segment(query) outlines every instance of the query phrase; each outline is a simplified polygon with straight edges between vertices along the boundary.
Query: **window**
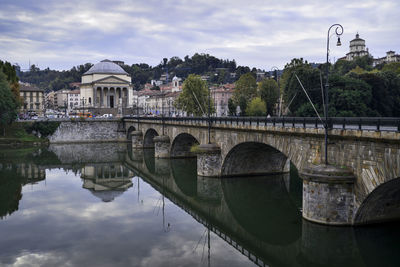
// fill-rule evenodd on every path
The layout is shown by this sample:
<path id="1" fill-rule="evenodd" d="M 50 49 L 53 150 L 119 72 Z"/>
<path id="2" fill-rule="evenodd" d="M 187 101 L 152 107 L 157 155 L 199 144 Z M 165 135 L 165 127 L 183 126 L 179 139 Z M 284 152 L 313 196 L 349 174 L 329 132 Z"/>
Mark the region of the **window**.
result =
<path id="1" fill-rule="evenodd" d="M 91 104 L 91 97 L 89 97 L 89 104 Z"/>

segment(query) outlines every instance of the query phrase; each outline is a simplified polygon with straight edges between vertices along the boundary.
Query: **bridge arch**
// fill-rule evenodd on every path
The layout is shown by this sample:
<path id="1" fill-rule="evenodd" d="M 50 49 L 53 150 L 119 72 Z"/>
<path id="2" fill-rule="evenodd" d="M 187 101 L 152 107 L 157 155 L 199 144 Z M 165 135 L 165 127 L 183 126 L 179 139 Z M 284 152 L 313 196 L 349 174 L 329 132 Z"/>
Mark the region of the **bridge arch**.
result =
<path id="1" fill-rule="evenodd" d="M 154 128 L 149 128 L 146 132 L 144 136 L 143 145 L 144 148 L 154 148 L 154 143 L 153 138 L 159 135 L 156 130 L 152 129 Z"/>
<path id="2" fill-rule="evenodd" d="M 243 142 L 233 147 L 227 154 L 223 162 L 221 170 L 221 176 L 251 176 L 289 172 L 289 161 L 287 156 L 273 147 L 264 143 L 258 142 Z"/>
<path id="3" fill-rule="evenodd" d="M 171 150 L 171 157 L 174 158 L 181 158 L 196 157 L 196 154 L 190 151 L 192 146 L 195 145 L 199 145 L 199 141 L 192 135 L 187 133 L 179 133 L 174 139 L 172 143 Z"/>
<path id="4" fill-rule="evenodd" d="M 381 184 L 377 187 L 367 196 L 358 209 L 356 214 L 354 218 L 354 224 L 361 224 L 374 223 L 385 222 L 389 221 L 400 220 L 400 177 L 386 182 Z"/>
<path id="5" fill-rule="evenodd" d="M 131 133 L 134 131 L 136 131 L 136 128 L 134 126 L 130 126 L 128 129 L 127 134 L 127 140 L 130 141 L 132 140 Z"/>

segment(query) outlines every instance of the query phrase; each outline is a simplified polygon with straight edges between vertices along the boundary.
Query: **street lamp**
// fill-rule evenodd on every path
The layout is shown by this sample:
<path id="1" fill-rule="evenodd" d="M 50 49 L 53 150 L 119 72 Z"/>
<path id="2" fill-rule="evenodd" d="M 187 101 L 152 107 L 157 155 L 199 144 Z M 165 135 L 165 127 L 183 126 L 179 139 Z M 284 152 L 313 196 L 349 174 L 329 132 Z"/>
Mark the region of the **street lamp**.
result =
<path id="1" fill-rule="evenodd" d="M 208 107 L 208 144 L 211 144 L 210 136 L 211 134 L 211 95 L 210 86 L 208 86 L 208 96 L 209 100 Z"/>
<path id="2" fill-rule="evenodd" d="M 341 24 L 334 24 L 329 27 L 327 35 L 327 43 L 326 64 L 326 73 L 325 94 L 325 164 L 328 165 L 328 131 L 329 127 L 328 120 L 328 109 L 329 99 L 328 95 L 329 85 L 329 55 L 329 46 L 330 32 L 331 28 L 336 27 L 335 29 L 335 33 L 338 38 L 336 46 L 341 46 L 340 36 L 342 35 L 344 30 Z"/>
<path id="3" fill-rule="evenodd" d="M 274 65 L 271 69 L 271 71 L 275 72 L 276 75 L 274 75 L 275 77 L 275 79 L 277 83 L 280 96 L 279 108 L 278 113 L 278 117 L 282 116 L 281 115 L 282 98 L 282 95 L 280 90 L 279 81 L 279 69 L 275 66 Z"/>
<path id="4" fill-rule="evenodd" d="M 137 111 L 137 115 L 138 127 L 138 132 L 139 130 L 139 125 L 140 121 L 139 114 L 139 91 L 137 91 L 137 102 L 136 100 L 137 104 L 136 102 Z"/>
<path id="5" fill-rule="evenodd" d="M 85 117 L 85 104 L 86 100 L 84 96 L 82 99 L 83 109 L 83 117 Z"/>

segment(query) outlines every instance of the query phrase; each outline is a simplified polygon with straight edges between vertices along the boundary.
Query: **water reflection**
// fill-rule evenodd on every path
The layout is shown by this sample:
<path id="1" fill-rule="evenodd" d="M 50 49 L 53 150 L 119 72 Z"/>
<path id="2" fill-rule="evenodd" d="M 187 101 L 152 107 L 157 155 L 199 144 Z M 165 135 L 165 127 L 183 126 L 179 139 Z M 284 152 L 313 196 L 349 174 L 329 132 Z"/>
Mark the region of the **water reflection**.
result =
<path id="1" fill-rule="evenodd" d="M 131 181 L 133 173 L 121 163 L 112 163 L 108 164 L 102 163 L 104 164 L 88 164 L 83 167 L 81 171 L 81 177 L 84 181 L 83 188 L 87 189 L 95 196 L 101 199 L 102 201 L 107 202 L 113 201 L 117 197 L 119 196 L 130 187 L 133 185 Z"/>
<path id="2" fill-rule="evenodd" d="M 400 232 L 396 225 L 390 226 L 353 228 L 349 227 L 328 227 L 301 220 L 301 183 L 293 168 L 291 174 L 252 178 L 216 179 L 197 177 L 195 159 L 154 159 L 154 149 L 134 150 L 116 144 L 75 146 L 65 145 L 50 146 L 49 150 L 0 152 L 0 232 L 4 233 L 0 248 L 8 248 L 0 252 L 0 264 L 15 262 L 24 253 L 40 252 L 40 255 L 56 253 L 58 258 L 64 260 L 69 259 L 72 265 L 124 266 L 129 265 L 156 266 L 192 266 L 200 263 L 193 261 L 193 251 L 200 251 L 201 265 L 229 266 L 244 266 L 248 264 L 280 266 L 395 266 Z M 28 193 L 31 200 L 23 205 L 23 185 L 36 184 L 47 179 L 50 186 L 45 191 Z M 80 179 L 67 180 L 65 174 L 70 170 Z M 38 242 L 38 236 L 33 233 L 47 236 L 46 242 Z M 77 251 L 86 251 L 77 260 Z M 52 251 L 62 243 L 63 250 Z M 44 194 L 45 198 L 39 200 L 39 194 Z M 92 194 L 97 198 L 88 198 Z M 53 265 L 60 265 L 55 260 Z"/>

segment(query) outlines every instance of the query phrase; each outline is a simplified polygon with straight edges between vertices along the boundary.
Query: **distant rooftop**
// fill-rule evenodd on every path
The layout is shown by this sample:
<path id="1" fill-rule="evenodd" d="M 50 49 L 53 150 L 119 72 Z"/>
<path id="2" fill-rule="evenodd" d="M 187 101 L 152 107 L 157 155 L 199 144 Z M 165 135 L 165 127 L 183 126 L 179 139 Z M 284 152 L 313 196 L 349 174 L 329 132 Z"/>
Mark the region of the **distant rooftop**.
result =
<path id="1" fill-rule="evenodd" d="M 34 85 L 32 85 L 28 83 L 20 83 L 20 92 L 35 92 L 40 91 L 38 92 L 43 92 L 44 90 L 39 88 Z"/>

